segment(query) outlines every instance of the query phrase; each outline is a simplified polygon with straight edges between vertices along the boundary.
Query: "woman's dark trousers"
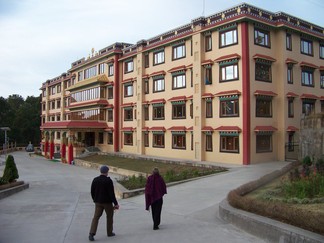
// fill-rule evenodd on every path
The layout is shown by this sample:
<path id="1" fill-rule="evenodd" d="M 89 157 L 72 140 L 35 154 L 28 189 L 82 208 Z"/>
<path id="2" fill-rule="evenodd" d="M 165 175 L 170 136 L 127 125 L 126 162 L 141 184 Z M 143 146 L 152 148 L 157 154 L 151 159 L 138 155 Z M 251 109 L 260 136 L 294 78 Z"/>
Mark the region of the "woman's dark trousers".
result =
<path id="1" fill-rule="evenodd" d="M 163 200 L 162 198 L 156 201 L 151 205 L 152 211 L 152 216 L 154 225 L 153 229 L 158 229 L 158 227 L 160 224 L 161 218 L 161 214 L 163 202 Z"/>

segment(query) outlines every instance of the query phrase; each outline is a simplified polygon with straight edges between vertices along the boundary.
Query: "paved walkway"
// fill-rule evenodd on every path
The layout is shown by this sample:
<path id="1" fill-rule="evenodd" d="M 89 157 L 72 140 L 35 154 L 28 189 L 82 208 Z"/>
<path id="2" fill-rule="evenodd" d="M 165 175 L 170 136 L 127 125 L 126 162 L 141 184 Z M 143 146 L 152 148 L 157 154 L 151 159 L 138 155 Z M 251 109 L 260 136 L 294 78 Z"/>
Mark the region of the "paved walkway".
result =
<path id="1" fill-rule="evenodd" d="M 105 216 L 100 220 L 95 242 L 144 243 L 172 243 L 225 242 L 229 243 L 258 242 L 264 242 L 263 240 L 249 234 L 220 219 L 218 215 L 218 205 L 226 196 L 228 192 L 242 184 L 260 177 L 286 165 L 285 161 L 246 166 L 234 166 L 228 172 L 174 186 L 168 188 L 168 193 L 164 198 L 160 230 L 152 231 L 152 221 L 150 213 L 144 210 L 144 196 L 142 195 L 127 199 L 119 200 L 120 208 L 114 216 L 114 230 L 116 237 L 108 238 L 105 231 Z M 81 167 L 68 165 L 57 162 L 52 162 L 39 157 L 29 157 L 27 152 L 13 152 L 21 180 L 30 183 L 29 189 L 0 200 L 0 243 L 75 243 L 88 242 L 88 233 L 94 210 L 94 205 L 91 199 L 89 190 L 92 179 L 98 175 L 98 171 Z M 2 175 L 4 167 L 3 164 L 0 168 L 0 175 Z M 110 174 L 110 176 L 116 178 L 116 175 Z M 4 159 L 2 154 L 0 160 Z"/>

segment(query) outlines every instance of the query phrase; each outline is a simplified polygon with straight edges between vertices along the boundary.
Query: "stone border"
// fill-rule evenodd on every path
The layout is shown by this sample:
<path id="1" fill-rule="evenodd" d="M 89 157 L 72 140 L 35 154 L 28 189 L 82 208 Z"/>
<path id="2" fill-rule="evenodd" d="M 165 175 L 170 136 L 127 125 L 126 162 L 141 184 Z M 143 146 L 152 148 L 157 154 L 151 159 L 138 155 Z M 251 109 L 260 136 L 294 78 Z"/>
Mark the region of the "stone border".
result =
<path id="1" fill-rule="evenodd" d="M 243 210 L 237 209 L 229 205 L 227 199 L 224 199 L 219 206 L 219 214 L 222 219 L 234 225 L 239 228 L 264 240 L 271 242 L 284 242 L 307 243 L 320 243 L 324 241 L 324 236 L 287 224 L 268 218 L 251 213 Z"/>
<path id="2" fill-rule="evenodd" d="M 222 219 L 249 233 L 261 238 L 267 241 L 272 242 L 318 243 L 324 242 L 324 236 L 301 228 L 265 217 L 256 214 L 232 207 L 229 203 L 226 197 L 219 205 L 219 214 Z M 286 173 L 289 169 L 293 167 L 294 163 L 292 163 L 279 170 L 273 171 L 273 172 L 264 176 L 257 180 L 245 184 L 232 191 L 238 190 L 242 196 L 243 195 L 256 189 L 261 186 Z"/>
<path id="3" fill-rule="evenodd" d="M 28 188 L 29 188 L 29 183 L 27 183 L 23 182 L 23 184 L 5 189 L 0 191 L 0 200 L 7 197 L 19 192 Z"/>

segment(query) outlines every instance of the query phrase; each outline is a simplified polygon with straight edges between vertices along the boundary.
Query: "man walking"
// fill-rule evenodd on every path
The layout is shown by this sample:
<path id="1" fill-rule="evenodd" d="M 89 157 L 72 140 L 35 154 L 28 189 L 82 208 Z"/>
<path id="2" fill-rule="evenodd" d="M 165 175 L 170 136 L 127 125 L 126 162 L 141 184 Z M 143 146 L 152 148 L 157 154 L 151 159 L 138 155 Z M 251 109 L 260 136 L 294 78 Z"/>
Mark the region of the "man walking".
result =
<path id="1" fill-rule="evenodd" d="M 99 220 L 102 215 L 104 210 L 106 214 L 107 218 L 107 233 L 108 237 L 116 236 L 113 230 L 113 219 L 114 209 L 118 210 L 119 206 L 115 196 L 113 183 L 108 174 L 109 169 L 107 165 L 103 165 L 100 169 L 101 174 L 93 179 L 91 186 L 91 196 L 95 204 L 95 210 L 90 229 L 89 236 L 89 241 L 94 241 L 94 236 L 96 233 Z"/>

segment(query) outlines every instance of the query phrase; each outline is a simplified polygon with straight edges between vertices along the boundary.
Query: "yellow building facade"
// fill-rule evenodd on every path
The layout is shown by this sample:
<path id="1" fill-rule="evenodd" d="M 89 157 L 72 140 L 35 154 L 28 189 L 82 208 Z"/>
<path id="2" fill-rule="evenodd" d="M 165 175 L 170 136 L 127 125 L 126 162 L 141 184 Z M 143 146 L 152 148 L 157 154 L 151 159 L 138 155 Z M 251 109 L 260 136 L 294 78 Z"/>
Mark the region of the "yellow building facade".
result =
<path id="1" fill-rule="evenodd" d="M 185 25 L 149 39 L 139 41 L 135 44 L 116 43 L 109 46 L 73 63 L 68 71 L 53 79 L 46 81 L 42 86 L 42 153 L 51 159 L 55 154 L 69 163 L 87 148 L 95 147 L 104 152 L 119 152 L 142 155 L 181 159 L 239 164 L 247 164 L 298 158 L 298 150 L 300 118 L 313 113 L 324 112 L 324 29 L 320 27 L 284 13 L 272 13 L 247 4 L 242 4 L 210 16 L 197 18 Z"/>

